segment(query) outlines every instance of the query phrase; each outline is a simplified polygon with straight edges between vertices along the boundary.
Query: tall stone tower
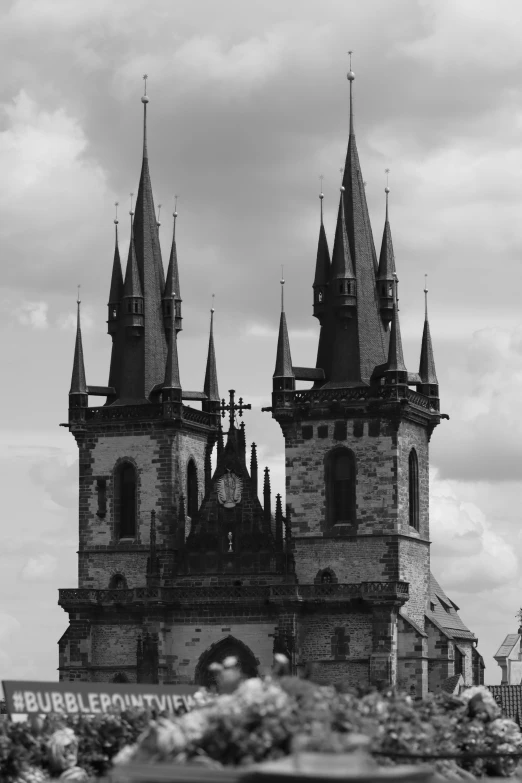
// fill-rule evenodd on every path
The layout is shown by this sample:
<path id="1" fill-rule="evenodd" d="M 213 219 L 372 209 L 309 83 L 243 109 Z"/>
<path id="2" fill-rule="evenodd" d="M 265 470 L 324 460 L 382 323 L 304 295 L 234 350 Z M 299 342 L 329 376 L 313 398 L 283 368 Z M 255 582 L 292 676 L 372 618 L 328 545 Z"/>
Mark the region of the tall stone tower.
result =
<path id="1" fill-rule="evenodd" d="M 64 679 L 104 679 L 115 674 L 135 679 L 137 640 L 155 655 L 146 634 L 154 634 L 154 621 L 143 610 L 143 601 L 130 590 L 156 584 L 159 579 L 171 576 L 176 570 L 176 545 L 180 530 L 198 509 L 210 477 L 212 449 L 218 434 L 219 400 L 212 330 L 203 391 L 191 392 L 181 388 L 176 341 L 182 326 L 181 300 L 175 235 L 176 215 L 174 211 L 174 230 L 166 280 L 164 274 L 149 170 L 146 116 L 148 97 L 142 97 L 144 114 L 143 158 L 135 211 L 131 206 L 130 241 L 126 270 L 123 278 L 118 247 L 118 221 L 108 308 L 108 333 L 113 337 L 108 387 L 87 385 L 83 357 L 79 302 L 77 334 L 69 402 L 69 428 L 79 448 L 79 522 L 78 591 L 61 591 L 60 604 L 70 615 L 70 625 L 60 643 L 60 676 Z M 107 398 L 101 407 L 88 407 L 91 396 Z M 201 411 L 183 404 L 184 400 L 201 402 Z M 123 658 L 113 655 L 116 648 L 127 651 Z M 125 613 L 116 606 L 125 596 Z M 153 597 L 147 598 L 149 608 Z"/>
<path id="2" fill-rule="evenodd" d="M 273 384 L 272 415 L 280 425 L 286 442 L 286 500 L 291 514 L 293 546 L 298 583 L 339 583 L 337 605 L 324 599 L 319 623 L 317 615 L 300 615 L 299 653 L 302 660 L 315 660 L 327 679 L 343 677 L 355 682 L 398 682 L 420 696 L 428 690 L 429 653 L 425 617 L 430 608 L 429 497 L 429 440 L 440 419 L 439 392 L 427 315 L 424 328 L 419 373 L 409 373 L 404 362 L 397 301 L 397 278 L 388 211 L 388 187 L 386 191 L 386 216 L 379 260 L 375 252 L 354 128 L 353 95 L 354 73 L 349 70 L 350 110 L 349 138 L 331 260 L 321 214 L 313 297 L 313 314 L 321 323 L 316 368 L 293 367 L 285 317 L 282 312 Z M 296 390 L 296 380 L 313 382 L 312 389 Z M 331 654 L 330 639 L 338 653 Z"/>

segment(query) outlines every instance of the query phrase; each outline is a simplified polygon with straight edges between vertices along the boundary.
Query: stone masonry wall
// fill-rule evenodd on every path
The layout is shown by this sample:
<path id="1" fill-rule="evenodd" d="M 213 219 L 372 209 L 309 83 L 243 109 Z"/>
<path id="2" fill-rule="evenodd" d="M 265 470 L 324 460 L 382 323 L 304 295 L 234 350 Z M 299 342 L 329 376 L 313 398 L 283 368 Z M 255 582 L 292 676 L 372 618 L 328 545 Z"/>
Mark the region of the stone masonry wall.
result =
<path id="1" fill-rule="evenodd" d="M 299 621 L 298 652 L 299 662 L 304 663 L 324 661 L 343 661 L 369 659 L 372 652 L 372 613 L 355 612 L 329 614 L 318 613 L 301 617 Z"/>
<path id="2" fill-rule="evenodd" d="M 407 614 L 424 630 L 425 614 L 428 607 L 430 574 L 430 550 L 427 542 L 410 538 L 400 538 L 399 543 L 399 579 L 409 582 L 409 599 L 403 608 L 403 612 Z"/>
<path id="3" fill-rule="evenodd" d="M 294 539 L 294 554 L 296 565 L 296 572 L 299 582 L 305 584 L 313 583 L 319 571 L 328 568 L 332 569 L 339 583 L 356 583 L 364 581 L 378 581 L 386 579 L 395 580 L 399 578 L 398 559 L 392 555 L 396 545 L 392 538 L 381 536 L 366 536 L 358 538 L 330 538 L 324 539 L 298 538 Z"/>
<path id="4" fill-rule="evenodd" d="M 257 622 L 242 622 L 232 620 L 224 624 L 221 617 L 214 622 L 179 623 L 174 619 L 172 623 L 167 623 L 162 658 L 167 667 L 166 681 L 185 682 L 189 683 L 194 681 L 196 667 L 202 655 L 213 645 L 229 637 L 239 640 L 250 649 L 258 661 L 258 669 L 260 673 L 269 673 L 273 663 L 273 651 L 274 637 L 277 627 L 277 621 L 269 621 L 261 619 Z"/>
<path id="5" fill-rule="evenodd" d="M 399 513 L 398 522 L 398 529 L 403 533 L 428 540 L 429 536 L 429 444 L 427 430 L 419 424 L 406 420 L 402 420 L 399 428 L 398 439 L 398 469 L 397 474 Z M 409 456 L 412 448 L 416 450 L 418 463 L 419 487 L 419 534 L 409 526 Z"/>
<path id="6" fill-rule="evenodd" d="M 398 622 L 398 655 L 397 684 L 398 688 L 417 698 L 426 696 L 428 691 L 428 663 L 427 658 L 428 648 L 427 637 L 420 634 L 409 622 L 399 615 Z"/>
<path id="7" fill-rule="evenodd" d="M 110 666 L 116 668 L 130 666 L 136 667 L 137 642 L 141 627 L 136 624 L 106 624 L 92 626 L 92 666 Z"/>
<path id="8" fill-rule="evenodd" d="M 144 585 L 145 581 L 146 548 L 149 544 L 150 532 L 150 511 L 156 509 L 157 542 L 159 547 L 170 545 L 175 523 L 180 495 L 186 495 L 188 461 L 193 458 L 197 469 L 199 502 L 204 496 L 204 458 L 207 436 L 204 432 L 174 430 L 157 424 L 127 423 L 117 429 L 106 427 L 95 433 L 89 430 L 80 440 L 80 532 L 79 587 L 106 588 L 112 573 L 123 573 L 130 586 Z M 114 520 L 114 472 L 117 464 L 125 459 L 136 465 L 138 478 L 137 497 L 137 534 L 134 541 L 119 542 Z M 104 516 L 99 515 L 97 482 L 100 478 L 106 480 L 106 512 Z M 144 554 L 140 558 L 139 551 L 140 545 Z"/>

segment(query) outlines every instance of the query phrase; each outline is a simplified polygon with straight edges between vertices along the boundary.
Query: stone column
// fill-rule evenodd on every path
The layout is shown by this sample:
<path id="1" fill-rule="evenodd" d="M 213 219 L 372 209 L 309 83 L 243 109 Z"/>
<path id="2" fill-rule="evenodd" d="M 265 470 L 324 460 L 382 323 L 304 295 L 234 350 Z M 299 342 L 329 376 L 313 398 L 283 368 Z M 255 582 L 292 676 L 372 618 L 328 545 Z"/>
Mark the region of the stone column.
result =
<path id="1" fill-rule="evenodd" d="M 372 602 L 372 651 L 370 659 L 370 684 L 395 686 L 397 681 L 397 621 L 399 604 L 390 602 Z"/>

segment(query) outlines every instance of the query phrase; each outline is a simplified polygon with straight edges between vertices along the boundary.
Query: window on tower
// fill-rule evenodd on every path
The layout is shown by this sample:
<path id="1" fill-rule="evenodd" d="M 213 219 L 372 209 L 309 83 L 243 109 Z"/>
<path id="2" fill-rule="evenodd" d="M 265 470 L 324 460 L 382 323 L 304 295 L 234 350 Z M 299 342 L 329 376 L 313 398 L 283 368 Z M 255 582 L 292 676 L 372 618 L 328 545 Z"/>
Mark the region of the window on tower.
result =
<path id="1" fill-rule="evenodd" d="M 419 484 L 418 461 L 416 450 L 412 448 L 409 455 L 409 523 L 414 529 L 419 530 Z"/>
<path id="2" fill-rule="evenodd" d="M 115 501 L 115 515 L 116 529 L 118 538 L 133 538 L 136 536 L 137 520 L 137 475 L 135 466 L 129 462 L 123 462 L 117 468 L 115 475 L 114 497 Z"/>
<path id="3" fill-rule="evenodd" d="M 198 486 L 197 471 L 196 464 L 192 458 L 187 465 L 187 515 L 192 518 L 198 512 Z"/>
<path id="4" fill-rule="evenodd" d="M 342 524 L 354 524 L 356 517 L 356 473 L 355 458 L 353 452 L 346 448 L 334 449 L 328 456 L 326 462 L 327 514 L 329 525 Z"/>

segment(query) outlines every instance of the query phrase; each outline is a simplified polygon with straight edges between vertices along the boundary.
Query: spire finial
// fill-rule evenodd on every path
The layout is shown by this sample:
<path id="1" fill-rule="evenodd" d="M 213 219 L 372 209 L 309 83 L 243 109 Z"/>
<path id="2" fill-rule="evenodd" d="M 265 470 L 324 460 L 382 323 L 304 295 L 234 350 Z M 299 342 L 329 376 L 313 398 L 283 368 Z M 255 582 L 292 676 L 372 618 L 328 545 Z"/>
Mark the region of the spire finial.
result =
<path id="1" fill-rule="evenodd" d="M 119 222 L 118 217 L 118 210 L 119 202 L 115 202 L 114 204 L 115 208 L 115 213 L 114 224 L 117 226 Z"/>
<path id="2" fill-rule="evenodd" d="M 320 202 L 320 212 L 321 226 L 323 223 L 323 201 L 324 197 L 323 188 L 323 181 L 324 177 L 325 176 L 321 175 L 319 177 L 321 184 L 320 192 L 319 196 Z"/>
<path id="3" fill-rule="evenodd" d="M 353 111 L 353 97 L 352 90 L 353 82 L 355 78 L 355 74 L 352 70 L 352 49 L 348 53 L 350 58 L 349 63 L 349 70 L 347 74 L 347 78 L 350 84 L 350 136 L 354 136 Z"/>
<path id="4" fill-rule="evenodd" d="M 130 194 L 130 209 L 129 214 L 131 217 L 131 222 L 132 224 L 132 219 L 134 215 L 133 204 L 133 198 L 134 194 L 132 191 Z"/>
<path id="5" fill-rule="evenodd" d="M 388 198 L 390 190 L 389 185 L 389 175 L 390 169 L 386 167 L 385 171 L 386 175 L 386 185 L 385 189 L 386 199 L 386 214 L 385 218 L 387 222 L 388 220 Z"/>
<path id="6" fill-rule="evenodd" d="M 81 284 L 78 284 L 77 287 L 77 300 L 78 310 L 79 312 L 79 307 L 81 303 L 80 296 L 80 292 Z"/>
<path id="7" fill-rule="evenodd" d="M 214 305 L 215 295 L 216 294 L 212 293 L 212 299 L 211 309 L 210 311 L 212 315 L 215 311 Z"/>
<path id="8" fill-rule="evenodd" d="M 158 204 L 158 212 L 157 217 L 156 224 L 158 228 L 161 226 L 160 218 L 161 208 L 162 204 Z"/>
<path id="9" fill-rule="evenodd" d="M 424 275 L 425 279 L 425 285 L 424 289 L 425 301 L 425 320 L 429 319 L 428 318 L 428 296 L 427 279 L 428 275 L 426 274 Z"/>
<path id="10" fill-rule="evenodd" d="M 284 275 L 284 268 L 282 264 L 281 267 L 281 277 L 280 281 L 281 287 L 281 312 L 284 312 L 284 282 L 285 284 Z"/>
<path id="11" fill-rule="evenodd" d="M 144 114 L 143 137 L 143 156 L 144 158 L 148 157 L 147 144 L 147 131 L 146 118 L 147 120 L 146 110 L 149 99 L 147 95 L 147 74 L 144 74 L 143 78 L 144 82 L 144 93 L 141 99 L 144 106 Z"/>

